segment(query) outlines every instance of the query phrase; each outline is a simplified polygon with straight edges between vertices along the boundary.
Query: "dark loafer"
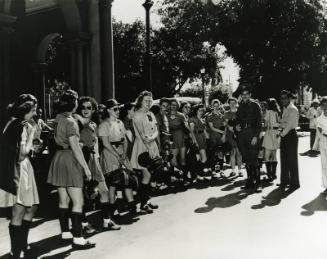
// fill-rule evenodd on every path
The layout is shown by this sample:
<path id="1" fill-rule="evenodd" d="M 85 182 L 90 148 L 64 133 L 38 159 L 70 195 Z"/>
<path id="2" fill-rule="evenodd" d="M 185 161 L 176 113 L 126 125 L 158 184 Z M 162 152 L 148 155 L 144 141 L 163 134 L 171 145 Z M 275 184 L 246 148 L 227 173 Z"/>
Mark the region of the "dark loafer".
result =
<path id="1" fill-rule="evenodd" d="M 92 242 L 88 241 L 83 245 L 73 243 L 72 246 L 73 249 L 76 250 L 85 250 L 90 249 L 95 247 L 97 245 L 94 243 L 90 243 Z"/>

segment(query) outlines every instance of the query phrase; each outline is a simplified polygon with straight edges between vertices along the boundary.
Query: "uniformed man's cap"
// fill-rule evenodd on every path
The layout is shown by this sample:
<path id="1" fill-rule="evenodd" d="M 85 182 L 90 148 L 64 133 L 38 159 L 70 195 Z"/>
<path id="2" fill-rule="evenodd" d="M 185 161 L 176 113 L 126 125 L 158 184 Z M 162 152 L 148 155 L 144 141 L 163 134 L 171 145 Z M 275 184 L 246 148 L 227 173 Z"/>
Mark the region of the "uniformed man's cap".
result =
<path id="1" fill-rule="evenodd" d="M 250 85 L 251 84 L 245 83 L 244 82 L 241 86 L 240 90 L 242 90 L 240 92 L 242 93 L 246 91 L 250 93 L 252 93 L 253 89 Z"/>

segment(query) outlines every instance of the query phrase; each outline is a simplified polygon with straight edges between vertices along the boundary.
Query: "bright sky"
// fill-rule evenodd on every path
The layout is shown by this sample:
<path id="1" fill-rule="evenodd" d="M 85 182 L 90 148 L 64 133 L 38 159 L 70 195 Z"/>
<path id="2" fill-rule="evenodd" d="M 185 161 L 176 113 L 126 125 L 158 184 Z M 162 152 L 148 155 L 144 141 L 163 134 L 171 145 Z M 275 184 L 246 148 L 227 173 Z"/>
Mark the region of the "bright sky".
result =
<path id="1" fill-rule="evenodd" d="M 142 4 L 146 1 L 142 0 L 114 0 L 112 7 L 112 13 L 115 19 L 119 21 L 122 21 L 126 23 L 131 23 L 138 19 L 144 21 L 145 21 L 145 10 Z M 229 82 L 233 85 L 233 89 L 236 89 L 238 85 L 239 69 L 231 58 L 227 58 L 223 64 L 226 68 L 222 70 L 223 82 Z M 160 18 L 155 11 L 158 7 L 158 0 L 154 0 L 154 5 L 151 10 L 151 23 L 153 27 L 160 27 Z"/>

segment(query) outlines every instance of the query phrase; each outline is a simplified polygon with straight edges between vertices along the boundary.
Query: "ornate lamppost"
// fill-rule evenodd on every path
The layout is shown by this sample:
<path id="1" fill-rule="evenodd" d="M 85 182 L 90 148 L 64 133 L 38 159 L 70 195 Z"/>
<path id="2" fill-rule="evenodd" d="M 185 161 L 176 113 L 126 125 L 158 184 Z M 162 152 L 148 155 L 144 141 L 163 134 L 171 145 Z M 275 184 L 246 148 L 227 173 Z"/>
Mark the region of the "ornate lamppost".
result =
<path id="1" fill-rule="evenodd" d="M 145 66 L 145 70 L 147 81 L 149 91 L 153 92 L 152 91 L 152 62 L 151 43 L 150 34 L 151 30 L 150 25 L 150 10 L 153 5 L 153 1 L 149 0 L 145 0 L 145 1 L 143 4 L 144 7 L 146 11 L 146 53 Z"/>

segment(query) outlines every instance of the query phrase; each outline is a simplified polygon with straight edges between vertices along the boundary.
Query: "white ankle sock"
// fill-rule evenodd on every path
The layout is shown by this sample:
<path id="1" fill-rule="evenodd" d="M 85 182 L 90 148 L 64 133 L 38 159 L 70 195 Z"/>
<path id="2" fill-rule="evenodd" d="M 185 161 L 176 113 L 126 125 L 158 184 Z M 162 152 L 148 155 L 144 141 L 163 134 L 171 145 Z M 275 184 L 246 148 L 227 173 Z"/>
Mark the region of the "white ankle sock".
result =
<path id="1" fill-rule="evenodd" d="M 62 239 L 72 239 L 73 237 L 72 233 L 70 232 L 62 232 L 61 235 Z"/>
<path id="2" fill-rule="evenodd" d="M 78 238 L 74 237 L 73 239 L 73 243 L 79 245 L 85 245 L 87 241 L 82 237 L 76 237 Z"/>

